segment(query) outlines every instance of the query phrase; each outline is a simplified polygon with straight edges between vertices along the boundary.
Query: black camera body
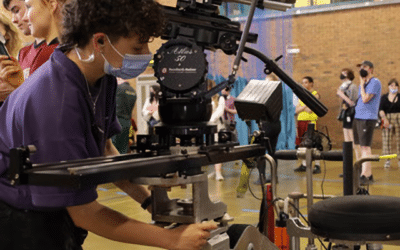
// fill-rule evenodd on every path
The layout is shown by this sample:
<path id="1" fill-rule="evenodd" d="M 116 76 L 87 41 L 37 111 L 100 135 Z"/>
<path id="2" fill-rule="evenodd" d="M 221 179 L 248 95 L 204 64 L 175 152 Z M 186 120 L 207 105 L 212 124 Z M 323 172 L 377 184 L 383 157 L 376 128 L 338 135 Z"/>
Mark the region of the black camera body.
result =
<path id="1" fill-rule="evenodd" d="M 238 48 L 237 42 L 241 39 L 240 23 L 232 21 L 228 18 L 218 15 L 218 6 L 223 2 L 219 1 L 208 1 L 204 3 L 200 3 L 193 0 L 178 0 L 176 8 L 163 6 L 167 21 L 167 25 L 161 38 L 167 40 L 158 50 L 154 57 L 154 63 L 153 67 L 157 81 L 160 85 L 159 100 L 159 112 L 161 123 L 155 127 L 156 134 L 160 137 L 163 144 L 167 141 L 167 146 L 163 145 L 163 148 L 173 145 L 176 137 L 186 146 L 193 140 L 197 144 L 214 144 L 214 135 L 217 131 L 216 124 L 209 123 L 212 113 L 212 105 L 210 92 L 207 88 L 206 79 L 208 71 L 208 64 L 204 50 L 214 51 L 220 49 L 226 54 L 230 55 L 235 54 Z M 257 34 L 249 34 L 247 42 L 257 42 Z M 208 137 L 205 143 L 203 137 Z"/>
<path id="2" fill-rule="evenodd" d="M 154 65 L 155 74 L 161 87 L 161 91 L 159 101 L 159 112 L 162 123 L 170 125 L 176 125 L 197 122 L 205 122 L 209 120 L 211 116 L 212 110 L 211 100 L 198 100 L 199 94 L 207 91 L 205 82 L 205 78 L 208 71 L 208 64 L 202 47 L 198 46 L 193 40 L 180 38 L 170 40 L 161 47 L 155 56 Z"/>

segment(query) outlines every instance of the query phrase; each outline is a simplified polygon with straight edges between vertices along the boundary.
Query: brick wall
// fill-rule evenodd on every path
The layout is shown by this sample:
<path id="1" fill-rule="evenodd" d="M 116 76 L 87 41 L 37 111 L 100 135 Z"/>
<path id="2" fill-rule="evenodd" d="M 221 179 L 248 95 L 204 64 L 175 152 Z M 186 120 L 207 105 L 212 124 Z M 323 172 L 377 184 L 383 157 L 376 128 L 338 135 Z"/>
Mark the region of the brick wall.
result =
<path id="1" fill-rule="evenodd" d="M 301 52 L 293 58 L 293 78 L 299 82 L 304 75 L 311 75 L 315 80 L 315 88 L 321 95 L 321 100 L 329 109 L 328 115 L 320 119 L 319 126 L 327 126 L 334 146 L 340 147 L 342 143 L 342 127 L 336 119 L 339 107 L 339 101 L 335 94 L 340 83 L 339 76 L 342 68 L 348 67 L 358 72 L 356 64 L 364 60 L 369 60 L 373 62 L 375 67 L 375 76 L 381 80 L 383 88 L 382 92 L 386 94 L 388 81 L 393 77 L 400 78 L 400 48 L 399 44 L 400 38 L 400 18 L 398 14 L 400 10 L 400 4 L 393 4 L 362 8 L 295 16 L 293 20 L 293 44 L 297 45 Z M 375 130 L 373 148 L 381 148 L 381 130 Z M 357 72 L 355 82 L 359 84 L 359 76 Z"/>

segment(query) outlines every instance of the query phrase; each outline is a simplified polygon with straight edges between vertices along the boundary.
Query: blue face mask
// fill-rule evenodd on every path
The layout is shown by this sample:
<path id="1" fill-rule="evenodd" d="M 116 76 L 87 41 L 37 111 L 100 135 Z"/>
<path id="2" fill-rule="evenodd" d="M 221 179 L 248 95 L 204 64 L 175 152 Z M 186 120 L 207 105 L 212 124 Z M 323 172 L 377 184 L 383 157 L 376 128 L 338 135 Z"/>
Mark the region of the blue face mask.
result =
<path id="1" fill-rule="evenodd" d="M 398 92 L 398 89 L 393 89 L 389 88 L 390 92 L 394 94 Z"/>
<path id="2" fill-rule="evenodd" d="M 123 62 L 122 67 L 116 68 L 109 64 L 104 55 L 102 55 L 105 61 L 104 65 L 104 69 L 105 73 L 124 79 L 130 79 L 134 78 L 138 76 L 145 71 L 149 63 L 152 58 L 152 54 L 138 54 L 140 55 L 125 54 L 124 56 L 113 46 L 108 37 L 107 38 L 113 49 L 123 58 Z"/>

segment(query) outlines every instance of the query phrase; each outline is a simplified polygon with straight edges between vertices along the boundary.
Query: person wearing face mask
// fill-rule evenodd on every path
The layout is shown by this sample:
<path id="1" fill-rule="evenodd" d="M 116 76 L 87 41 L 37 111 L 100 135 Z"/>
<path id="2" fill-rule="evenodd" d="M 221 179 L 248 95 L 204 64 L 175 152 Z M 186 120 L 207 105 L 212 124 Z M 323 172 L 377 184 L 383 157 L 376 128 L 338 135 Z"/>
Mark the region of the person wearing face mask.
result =
<path id="1" fill-rule="evenodd" d="M 355 104 L 357 100 L 358 96 L 358 89 L 357 85 L 352 82 L 354 79 L 354 73 L 351 69 L 345 68 L 341 70 L 340 79 L 342 83 L 337 91 L 337 95 L 338 95 L 341 101 L 339 114 L 340 114 L 342 120 L 344 140 L 346 142 L 353 142 L 353 131 L 352 129 L 355 112 Z M 340 174 L 339 177 L 343 177 L 343 174 Z"/>
<path id="2" fill-rule="evenodd" d="M 162 34 L 164 21 L 162 9 L 156 1 L 120 0 L 70 0 L 65 7 L 64 27 L 61 39 L 63 45 L 55 49 L 50 59 L 45 63 L 6 99 L 0 111 L 0 239 L 2 249 L 27 249 L 31 250 L 56 249 L 60 250 L 80 249 L 84 239 L 82 231 L 86 230 L 114 241 L 151 246 L 168 249 L 202 249 L 210 235 L 209 231 L 218 228 L 214 223 L 199 223 L 168 229 L 144 223 L 128 217 L 99 203 L 96 186 L 87 186 L 79 188 L 35 186 L 31 185 L 12 185 L 7 177 L 10 159 L 10 149 L 24 145 L 36 145 L 37 151 L 29 158 L 33 164 L 84 159 L 103 156 L 119 155 L 110 138 L 121 131 L 116 114 L 116 99 L 117 77 L 128 79 L 134 78 L 145 70 L 151 58 L 148 45 L 149 40 Z M 127 180 L 120 180 L 115 184 L 138 202 L 145 209 L 149 208 L 151 200 L 149 191 L 142 186 L 133 184 Z"/>
<path id="3" fill-rule="evenodd" d="M 373 137 L 373 134 L 378 116 L 381 93 L 381 82 L 374 75 L 374 65 L 369 61 L 363 61 L 362 63 L 357 65 L 360 69 L 360 81 L 358 98 L 356 103 L 355 112 L 355 118 L 353 124 L 354 145 L 355 155 L 357 160 L 362 158 L 372 156 L 371 145 Z M 368 161 L 363 163 L 360 179 L 361 184 L 368 184 L 374 181 L 372 173 L 372 169 L 371 162 Z"/>
<path id="4" fill-rule="evenodd" d="M 352 113 L 350 107 L 354 107 L 358 97 L 358 89 L 357 85 L 352 82 L 354 79 L 354 73 L 351 69 L 345 68 L 341 70 L 340 79 L 342 83 L 337 91 L 337 95 L 341 98 L 341 110 L 345 110 L 344 115 L 343 122 L 343 126 L 344 142 L 353 142 L 353 136 L 352 125 L 354 118 L 354 113 Z"/>
<path id="5" fill-rule="evenodd" d="M 391 154 L 391 145 L 393 132 L 395 132 L 396 136 L 397 155 L 400 156 L 400 103 L 399 98 L 400 96 L 398 92 L 399 84 L 397 80 L 393 78 L 388 82 L 389 89 L 389 93 L 382 95 L 379 110 L 379 115 L 382 119 L 383 122 L 382 127 L 382 154 L 385 155 Z M 386 160 L 384 167 L 389 169 L 390 165 L 390 160 Z M 400 160 L 398 163 L 398 167 L 400 167 Z"/>

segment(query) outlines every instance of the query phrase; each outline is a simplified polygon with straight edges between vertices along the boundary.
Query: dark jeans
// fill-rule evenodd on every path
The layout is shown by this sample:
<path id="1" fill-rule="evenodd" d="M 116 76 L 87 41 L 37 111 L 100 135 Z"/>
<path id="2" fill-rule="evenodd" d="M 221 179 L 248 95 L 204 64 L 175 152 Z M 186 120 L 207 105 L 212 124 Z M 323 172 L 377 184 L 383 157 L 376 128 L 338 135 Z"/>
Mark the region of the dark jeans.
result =
<path id="1" fill-rule="evenodd" d="M 1 249 L 14 250 L 82 250 L 81 246 L 87 235 L 87 231 L 76 227 L 65 209 L 54 211 L 38 211 L 20 210 L 12 207 L 1 201 L 0 202 L 0 239 Z"/>

